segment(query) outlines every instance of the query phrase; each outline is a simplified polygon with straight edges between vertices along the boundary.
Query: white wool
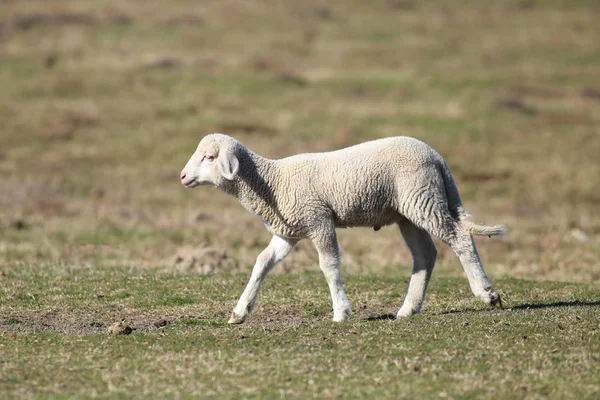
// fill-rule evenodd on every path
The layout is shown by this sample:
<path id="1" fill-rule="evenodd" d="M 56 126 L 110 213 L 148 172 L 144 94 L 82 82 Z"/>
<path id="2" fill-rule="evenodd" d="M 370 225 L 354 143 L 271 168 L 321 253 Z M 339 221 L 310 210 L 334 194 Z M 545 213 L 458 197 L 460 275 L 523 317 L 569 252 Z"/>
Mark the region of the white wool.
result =
<path id="1" fill-rule="evenodd" d="M 213 134 L 205 137 L 182 172 L 182 182 L 189 187 L 205 184 L 212 184 L 238 199 L 243 206 L 260 217 L 274 237 L 268 247 L 259 255 L 250 281 L 233 313 L 231 323 L 243 322 L 255 304 L 258 291 L 268 271 L 288 253 L 298 241 L 306 238 L 311 239 L 319 254 L 320 265 L 328 281 L 333 301 L 334 321 L 342 321 L 350 316 L 351 309 L 341 283 L 338 245 L 334 229 L 357 226 L 372 227 L 376 230 L 385 225 L 397 224 L 413 256 L 413 273 L 404 303 L 397 315 L 399 319 L 420 312 L 437 253 L 430 235 L 436 236 L 453 249 L 463 264 L 473 292 L 488 304 L 500 305 L 500 297 L 492 288 L 479 259 L 471 234 L 493 236 L 504 234 L 503 226 L 484 226 L 476 224 L 465 210 L 446 162 L 435 150 L 419 140 L 408 137 L 392 137 L 368 142 L 332 152 L 302 154 L 278 160 L 272 160 L 259 156 L 231 137 L 221 134 Z"/>

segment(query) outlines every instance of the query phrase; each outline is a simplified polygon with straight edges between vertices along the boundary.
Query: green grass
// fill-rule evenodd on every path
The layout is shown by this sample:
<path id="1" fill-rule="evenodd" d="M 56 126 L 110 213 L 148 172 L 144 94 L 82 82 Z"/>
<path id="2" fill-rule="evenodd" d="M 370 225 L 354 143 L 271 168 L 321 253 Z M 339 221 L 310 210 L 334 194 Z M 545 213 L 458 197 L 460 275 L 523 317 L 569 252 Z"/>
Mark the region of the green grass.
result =
<path id="1" fill-rule="evenodd" d="M 259 306 L 244 326 L 229 326 L 225 322 L 246 280 L 240 275 L 209 276 L 157 273 L 129 268 L 66 270 L 51 268 L 47 272 L 19 271 L 3 276 L 0 298 L 0 344 L 2 352 L 0 390 L 3 396 L 34 397 L 89 397 L 98 395 L 119 398 L 202 396 L 221 398 L 278 398 L 283 395 L 295 398 L 419 397 L 488 398 L 548 397 L 553 398 L 593 398 L 600 393 L 598 322 L 600 295 L 593 285 L 503 280 L 496 282 L 505 299 L 505 310 L 493 311 L 473 298 L 464 279 L 433 278 L 423 314 L 399 322 L 391 319 L 400 302 L 398 294 L 406 289 L 405 279 L 348 276 L 345 283 L 355 311 L 349 323 L 332 323 L 328 291 L 320 272 L 271 277 L 264 286 Z M 106 334 L 107 325 L 122 319 L 135 329 L 132 335 L 117 337 Z M 168 321 L 164 327 L 156 328 L 155 321 Z"/>

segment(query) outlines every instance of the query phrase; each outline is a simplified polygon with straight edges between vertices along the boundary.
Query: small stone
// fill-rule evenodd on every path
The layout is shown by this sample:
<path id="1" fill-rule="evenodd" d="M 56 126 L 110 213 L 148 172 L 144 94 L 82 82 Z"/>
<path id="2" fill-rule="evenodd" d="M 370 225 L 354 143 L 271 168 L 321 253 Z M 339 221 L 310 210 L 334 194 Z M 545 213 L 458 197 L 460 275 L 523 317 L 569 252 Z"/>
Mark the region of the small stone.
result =
<path id="1" fill-rule="evenodd" d="M 122 322 L 116 322 L 109 326 L 107 330 L 108 334 L 115 335 L 128 335 L 132 333 L 132 328 L 125 323 L 126 322 L 120 321 Z"/>
<path id="2" fill-rule="evenodd" d="M 154 326 L 157 328 L 161 328 L 166 326 L 169 325 L 169 321 L 165 320 L 159 320 L 154 323 Z"/>

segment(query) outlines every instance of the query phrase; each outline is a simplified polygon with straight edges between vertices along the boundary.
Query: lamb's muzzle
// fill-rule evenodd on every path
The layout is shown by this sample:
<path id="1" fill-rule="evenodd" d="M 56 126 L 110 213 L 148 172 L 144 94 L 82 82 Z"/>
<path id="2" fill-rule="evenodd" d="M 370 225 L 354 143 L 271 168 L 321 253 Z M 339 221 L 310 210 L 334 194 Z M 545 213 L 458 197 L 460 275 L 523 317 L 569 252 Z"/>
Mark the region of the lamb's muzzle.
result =
<path id="1" fill-rule="evenodd" d="M 372 227 L 376 231 L 385 225 L 397 224 L 413 258 L 413 271 L 405 299 L 397 314 L 398 319 L 420 312 L 437 255 L 431 236 L 435 236 L 451 247 L 461 261 L 474 294 L 491 306 L 501 306 L 500 295 L 495 292 L 484 270 L 471 235 L 497 236 L 506 233 L 503 226 L 485 226 L 474 223 L 462 204 L 457 188 L 445 160 L 434 150 L 424 143 L 410 137 L 394 137 L 372 141 L 329 153 L 302 154 L 278 160 L 269 160 L 253 152 L 233 138 L 222 134 L 210 134 L 203 139 L 181 173 L 181 183 L 190 188 L 209 183 L 237 198 L 243 206 L 260 217 L 273 237 L 266 249 L 258 256 L 249 282 L 233 312 L 230 323 L 243 323 L 255 306 L 260 287 L 269 271 L 291 251 L 299 240 L 311 239 L 319 255 L 319 263 L 328 283 L 332 297 L 334 321 L 343 321 L 351 315 L 351 308 L 343 288 L 340 273 L 340 255 L 335 229 L 356 226 Z"/>

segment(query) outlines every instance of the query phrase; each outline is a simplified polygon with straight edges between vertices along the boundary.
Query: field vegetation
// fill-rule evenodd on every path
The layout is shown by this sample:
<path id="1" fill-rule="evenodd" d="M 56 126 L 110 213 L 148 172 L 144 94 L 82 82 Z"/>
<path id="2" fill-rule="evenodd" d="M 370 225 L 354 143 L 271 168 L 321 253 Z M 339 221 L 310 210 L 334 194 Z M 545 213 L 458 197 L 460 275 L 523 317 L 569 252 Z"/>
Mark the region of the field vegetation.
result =
<path id="1" fill-rule="evenodd" d="M 598 398 L 600 394 L 600 290 L 600 23 L 600 4 L 593 1 L 331 1 L 157 1 L 7 0 L 0 3 L 0 397 L 96 397 L 332 398 L 343 397 L 434 398 Z M 177 176 L 201 138 L 212 131 L 230 134 L 265 157 L 278 158 L 302 152 L 333 150 L 367 140 L 396 135 L 416 136 L 438 150 L 450 165 L 467 209 L 481 223 L 506 225 L 510 233 L 501 239 L 476 239 L 485 267 L 505 301 L 505 311 L 490 310 L 473 298 L 457 258 L 442 244 L 423 314 L 399 323 L 389 319 L 401 303 L 410 273 L 410 257 L 396 228 L 339 230 L 345 285 L 356 314 L 348 324 L 332 324 L 328 290 L 311 243 L 301 243 L 266 282 L 255 313 L 244 326 L 231 327 L 225 323 L 248 277 L 255 258 L 270 239 L 260 220 L 214 188 L 184 189 Z M 131 335 L 109 336 L 106 328 L 121 319 L 134 329 Z"/>

